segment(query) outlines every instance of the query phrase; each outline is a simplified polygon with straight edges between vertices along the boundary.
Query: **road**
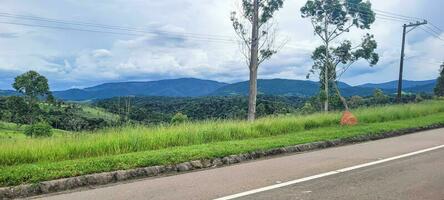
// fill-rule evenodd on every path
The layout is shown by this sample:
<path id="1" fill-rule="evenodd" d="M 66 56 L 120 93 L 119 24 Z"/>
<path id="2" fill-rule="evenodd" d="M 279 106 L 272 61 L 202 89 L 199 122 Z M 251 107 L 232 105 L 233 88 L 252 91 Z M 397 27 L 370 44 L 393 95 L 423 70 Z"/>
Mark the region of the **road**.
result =
<path id="1" fill-rule="evenodd" d="M 444 129 L 438 129 L 399 137 L 346 146 L 261 160 L 220 168 L 200 171 L 167 177 L 153 178 L 118 184 L 92 189 L 73 191 L 37 198 L 54 200 L 59 199 L 67 200 L 72 199 L 155 199 L 163 200 L 186 199 L 208 199 L 223 198 L 231 195 L 297 180 L 358 165 L 375 162 L 439 146 L 444 144 Z M 433 150 L 357 169 L 331 175 L 299 183 L 277 188 L 240 197 L 239 199 L 379 199 L 421 199 L 444 200 L 444 147 Z"/>
<path id="2" fill-rule="evenodd" d="M 247 200 L 270 200 L 274 199 L 281 200 L 320 200 L 350 199 L 371 200 L 377 199 L 392 200 L 444 200 L 444 149 L 434 151 L 408 158 L 378 165 L 363 169 L 311 181 L 277 189 L 246 196 L 238 199 Z"/>

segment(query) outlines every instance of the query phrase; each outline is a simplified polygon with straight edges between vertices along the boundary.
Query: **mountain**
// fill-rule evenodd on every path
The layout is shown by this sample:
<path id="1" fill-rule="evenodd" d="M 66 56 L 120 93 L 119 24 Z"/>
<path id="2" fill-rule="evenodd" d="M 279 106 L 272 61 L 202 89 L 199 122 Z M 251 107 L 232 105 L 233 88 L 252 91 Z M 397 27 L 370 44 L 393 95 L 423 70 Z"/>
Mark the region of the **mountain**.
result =
<path id="1" fill-rule="evenodd" d="M 361 85 L 356 86 L 356 87 L 367 88 L 372 88 L 377 89 L 375 88 L 384 89 L 382 90 L 386 89 L 390 90 L 393 89 L 397 89 L 398 85 L 398 81 L 391 81 L 389 82 L 381 83 L 377 84 L 369 83 Z M 407 89 L 408 88 L 412 88 L 419 87 L 427 85 L 430 87 L 430 85 L 434 85 L 433 86 L 436 84 L 436 80 L 416 81 L 404 80 L 403 83 L 403 88 Z"/>
<path id="2" fill-rule="evenodd" d="M 17 95 L 17 92 L 16 92 L 12 90 L 0 90 L 0 96 L 10 96 Z"/>
<path id="3" fill-rule="evenodd" d="M 54 96 L 61 99 L 79 101 L 95 99 L 102 99 L 120 96 L 157 96 L 180 97 L 191 97 L 204 96 L 228 84 L 209 80 L 205 80 L 190 78 L 182 78 L 180 79 L 173 79 L 156 81 L 140 82 L 131 82 L 107 83 L 96 86 L 83 89 L 72 89 L 64 91 L 58 91 L 54 92 Z"/>
<path id="4" fill-rule="evenodd" d="M 263 80 L 259 79 L 258 82 L 258 94 L 274 95 L 295 96 L 305 97 L 308 96 L 312 96 L 318 93 L 319 87 L 319 83 L 311 81 L 293 80 L 279 79 Z M 213 96 L 221 96 L 244 95 L 248 95 L 249 87 L 249 82 L 247 81 L 231 84 L 230 84 L 220 88 L 214 92 L 209 95 Z"/>
<path id="5" fill-rule="evenodd" d="M 411 93 L 423 93 L 421 92 L 429 93 L 433 93 L 434 89 L 436 86 L 436 81 L 433 81 L 435 82 L 429 84 L 419 85 L 412 87 L 405 88 L 405 91 Z"/>
<path id="6" fill-rule="evenodd" d="M 319 82 L 298 80 L 278 79 L 272 79 L 270 80 L 258 80 L 258 94 L 274 95 L 293 96 L 307 97 L 317 95 L 319 92 Z M 370 96 L 373 94 L 374 90 L 378 88 L 383 90 L 386 94 L 394 94 L 397 90 L 397 81 L 378 84 L 366 84 L 358 86 L 351 86 L 340 81 L 338 85 L 341 90 L 342 95 L 347 96 Z M 218 89 L 210 95 L 217 96 L 246 95 L 248 94 L 248 82 L 246 81 L 227 85 Z M 410 93 L 419 93 L 423 92 L 428 93 L 432 93 L 436 82 L 435 80 L 419 81 L 414 81 L 404 80 L 404 91 Z"/>
<path id="7" fill-rule="evenodd" d="M 174 79 L 143 82 L 130 82 L 108 83 L 82 89 L 74 89 L 53 92 L 54 96 L 60 99 L 74 101 L 83 101 L 99 99 L 104 99 L 121 96 L 138 96 L 142 97 L 147 96 L 184 97 L 221 96 L 248 95 L 249 85 L 247 81 L 230 84 L 213 81 L 190 78 L 183 78 L 179 79 Z M 303 97 L 309 97 L 319 94 L 319 82 L 304 80 L 274 79 L 265 80 L 261 78 L 258 82 L 258 93 L 265 95 L 294 96 Z M 387 94 L 395 94 L 397 90 L 397 81 L 385 82 L 387 83 L 371 84 L 372 83 L 356 86 L 351 86 L 342 82 L 338 83 L 343 96 L 352 96 L 356 95 L 363 96 L 371 96 L 376 88 L 380 88 Z M 432 93 L 436 82 L 435 80 L 419 81 L 413 81 L 405 80 L 403 91 L 409 93 Z M 0 90 L 0 96 L 5 96 L 16 95 L 16 92 L 8 90 Z"/>
<path id="8" fill-rule="evenodd" d="M 312 96 L 316 95 L 319 91 L 320 83 L 306 80 L 273 79 L 266 80 L 260 79 L 258 81 L 258 94 L 271 95 L 293 96 L 306 97 Z M 209 95 L 216 96 L 220 96 L 243 95 L 248 95 L 249 85 L 248 81 L 230 84 L 220 88 L 214 92 Z M 345 83 L 340 82 L 339 85 L 340 88 L 350 88 L 351 86 Z"/>

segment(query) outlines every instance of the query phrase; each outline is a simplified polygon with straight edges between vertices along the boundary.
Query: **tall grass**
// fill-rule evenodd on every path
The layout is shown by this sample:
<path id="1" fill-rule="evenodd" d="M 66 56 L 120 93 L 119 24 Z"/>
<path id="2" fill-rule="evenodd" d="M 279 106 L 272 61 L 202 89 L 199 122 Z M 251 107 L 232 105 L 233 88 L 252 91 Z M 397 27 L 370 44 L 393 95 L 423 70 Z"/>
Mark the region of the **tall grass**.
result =
<path id="1" fill-rule="evenodd" d="M 260 119 L 253 123 L 241 121 L 208 121 L 169 126 L 146 127 L 142 126 L 131 126 L 120 128 L 112 128 L 99 131 L 93 134 L 89 133 L 67 134 L 63 137 L 39 139 L 0 140 L 0 167 L 29 163 L 58 161 L 92 157 L 115 155 L 134 152 L 163 149 L 172 147 L 202 144 L 225 141 L 249 139 L 296 133 L 317 128 L 338 126 L 341 114 L 336 112 L 327 114 L 316 114 L 305 116 L 292 116 L 270 117 Z M 432 101 L 419 104 L 388 106 L 358 109 L 354 111 L 361 123 L 374 123 L 414 118 L 444 112 L 444 105 L 442 101 Z"/>

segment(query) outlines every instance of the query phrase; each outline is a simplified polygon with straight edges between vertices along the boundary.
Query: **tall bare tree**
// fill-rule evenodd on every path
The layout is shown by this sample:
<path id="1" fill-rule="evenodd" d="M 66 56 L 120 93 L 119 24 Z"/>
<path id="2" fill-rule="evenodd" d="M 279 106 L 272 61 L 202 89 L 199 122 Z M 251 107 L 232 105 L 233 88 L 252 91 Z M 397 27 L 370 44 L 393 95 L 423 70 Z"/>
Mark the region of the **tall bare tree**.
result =
<path id="1" fill-rule="evenodd" d="M 306 4 L 301 8 L 302 18 L 310 18 L 315 34 L 322 40 L 323 44 L 315 50 L 312 57 L 315 62 L 310 73 L 319 72 L 321 87 L 321 96 L 324 101 L 324 109 L 327 113 L 329 109 L 329 90 L 334 89 L 340 97 L 346 108 L 348 107 L 345 100 L 340 94 L 339 89 L 336 83 L 338 77 L 337 73 L 344 73 L 349 68 L 351 64 L 362 58 L 368 60 L 372 66 L 378 62 L 379 56 L 375 52 L 377 45 L 372 35 L 366 34 L 360 45 L 353 47 L 350 41 L 346 40 L 337 42 L 343 34 L 349 32 L 354 27 L 357 29 L 370 29 L 371 24 L 375 22 L 375 14 L 372 10 L 370 2 L 361 0 L 308 0 Z M 344 67 L 338 71 L 337 67 L 342 65 Z M 340 45 L 334 47 L 335 42 Z"/>
<path id="2" fill-rule="evenodd" d="M 248 117 L 248 121 L 254 121 L 256 116 L 257 84 L 258 68 L 261 63 L 270 58 L 275 54 L 279 48 L 276 44 L 276 27 L 273 18 L 275 12 L 282 8 L 284 0 L 241 0 L 241 8 L 239 12 L 233 11 L 231 14 L 231 19 L 235 32 L 241 40 L 241 51 L 245 58 L 249 67 L 250 76 L 249 83 L 249 94 Z"/>

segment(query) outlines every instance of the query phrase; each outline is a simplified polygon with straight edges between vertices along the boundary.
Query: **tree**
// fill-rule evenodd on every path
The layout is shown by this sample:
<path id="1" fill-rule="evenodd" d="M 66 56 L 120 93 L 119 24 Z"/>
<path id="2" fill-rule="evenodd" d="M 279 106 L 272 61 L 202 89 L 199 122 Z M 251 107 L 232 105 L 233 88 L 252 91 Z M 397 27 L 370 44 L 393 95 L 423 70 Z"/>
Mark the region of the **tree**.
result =
<path id="1" fill-rule="evenodd" d="M 231 19 L 233 27 L 236 33 L 241 40 L 241 51 L 245 57 L 249 68 L 250 79 L 249 80 L 249 91 L 248 114 L 248 120 L 253 121 L 256 116 L 257 86 L 257 74 L 259 65 L 266 60 L 271 58 L 275 53 L 276 55 L 278 49 L 275 45 L 276 37 L 276 32 L 275 25 L 272 20 L 274 13 L 283 7 L 283 0 L 242 0 L 242 7 L 240 12 L 238 13 L 234 11 L 231 14 Z"/>
<path id="2" fill-rule="evenodd" d="M 34 124 L 26 127 L 24 131 L 24 133 L 26 136 L 33 137 L 51 137 L 53 134 L 52 128 L 49 124 L 40 122 L 41 123 Z"/>
<path id="3" fill-rule="evenodd" d="M 329 109 L 329 95 L 330 90 L 336 90 L 337 94 L 343 103 L 346 110 L 348 110 L 347 101 L 341 95 L 338 87 L 337 82 L 341 75 L 347 71 L 353 63 L 363 58 L 369 62 L 371 66 L 376 64 L 379 60 L 378 54 L 374 52 L 378 46 L 373 35 L 366 34 L 359 45 L 353 47 L 351 41 L 345 40 L 337 43 L 339 36 L 349 32 L 351 28 L 363 29 L 370 29 L 371 24 L 375 21 L 375 13 L 372 11 L 370 2 L 364 2 L 361 0 L 308 0 L 306 4 L 301 8 L 302 18 L 311 18 L 311 23 L 314 29 L 314 33 L 322 40 L 323 44 L 316 48 L 312 56 L 314 64 L 310 73 L 307 77 L 318 72 L 321 84 L 321 93 L 324 103 L 324 109 L 327 113 Z M 333 42 L 340 44 L 334 48 Z"/>
<path id="4" fill-rule="evenodd" d="M 47 96 L 46 102 L 49 104 L 54 105 L 56 105 L 57 100 L 55 98 L 52 93 L 49 93 Z"/>
<path id="5" fill-rule="evenodd" d="M 373 94 L 373 99 L 375 104 L 383 104 L 387 103 L 389 99 L 388 98 L 381 89 L 376 89 Z"/>
<path id="6" fill-rule="evenodd" d="M 438 78 L 436 86 L 434 90 L 435 94 L 435 95 L 440 97 L 444 96 L 444 62 L 441 66 L 441 68 L 440 77 Z"/>
<path id="7" fill-rule="evenodd" d="M 171 122 L 173 124 L 178 124 L 183 123 L 188 121 L 188 116 L 183 114 L 179 112 L 180 113 L 177 113 L 172 117 Z"/>
<path id="8" fill-rule="evenodd" d="M 363 105 L 364 105 L 365 101 L 363 97 L 359 96 L 352 96 L 349 101 L 349 104 L 351 108 L 357 108 Z"/>
<path id="9" fill-rule="evenodd" d="M 9 112 L 10 123 L 11 122 L 18 124 L 24 124 L 29 123 L 31 117 L 30 116 L 30 108 L 24 100 L 23 97 L 13 96 L 9 97 L 7 97 L 6 102 L 6 106 Z"/>
<path id="10" fill-rule="evenodd" d="M 30 123 L 33 124 L 35 116 L 34 115 L 34 108 L 37 103 L 39 97 L 46 96 L 50 94 L 49 88 L 48 81 L 45 77 L 34 71 L 29 71 L 16 77 L 12 87 L 22 94 L 25 95 L 29 109 L 31 111 L 31 116 Z"/>
<path id="11" fill-rule="evenodd" d="M 304 114 L 311 114 L 316 112 L 316 110 L 314 106 L 309 102 L 306 102 L 302 108 L 301 109 L 301 113 Z"/>

